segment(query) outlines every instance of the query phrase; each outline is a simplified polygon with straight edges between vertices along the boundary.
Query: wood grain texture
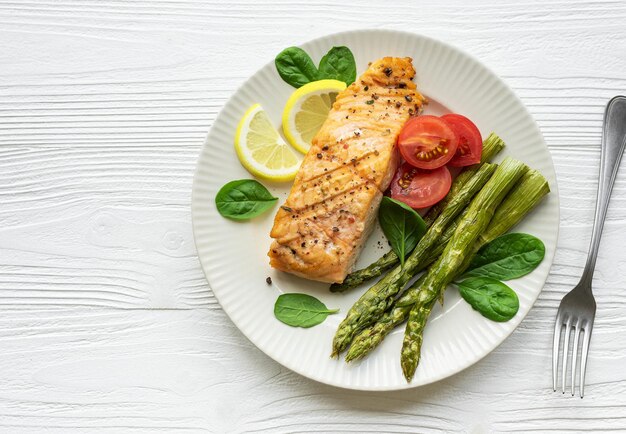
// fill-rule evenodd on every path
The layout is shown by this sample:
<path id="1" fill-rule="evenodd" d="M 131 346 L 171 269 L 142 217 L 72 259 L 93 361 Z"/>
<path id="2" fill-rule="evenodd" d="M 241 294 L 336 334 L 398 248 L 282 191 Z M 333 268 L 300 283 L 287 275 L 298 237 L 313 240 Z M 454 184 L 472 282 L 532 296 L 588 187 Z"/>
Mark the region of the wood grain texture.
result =
<path id="1" fill-rule="evenodd" d="M 551 328 L 560 297 L 577 282 L 585 259 L 593 215 L 603 108 L 610 96 L 626 93 L 626 2 L 620 1 L 477 1 L 399 2 L 385 6 L 362 0 L 346 3 L 290 0 L 221 2 L 211 1 L 24 0 L 0 2 L 0 342 L 0 432 L 23 433 L 362 432 L 626 432 L 626 253 L 623 247 L 626 228 L 626 173 L 618 176 L 606 224 L 594 282 L 598 310 L 587 374 L 587 394 L 583 400 L 550 392 Z M 434 385 L 398 393 L 360 393 L 324 386 L 298 376 L 263 355 L 239 333 L 219 307 L 205 281 L 195 253 L 190 222 L 190 192 L 195 162 L 208 128 L 233 90 L 281 49 L 329 33 L 357 28 L 394 28 L 415 31 L 452 43 L 479 58 L 513 87 L 537 120 L 554 157 L 561 196 L 561 232 L 555 261 L 544 292 L 518 330 L 493 353 L 468 370 Z"/>

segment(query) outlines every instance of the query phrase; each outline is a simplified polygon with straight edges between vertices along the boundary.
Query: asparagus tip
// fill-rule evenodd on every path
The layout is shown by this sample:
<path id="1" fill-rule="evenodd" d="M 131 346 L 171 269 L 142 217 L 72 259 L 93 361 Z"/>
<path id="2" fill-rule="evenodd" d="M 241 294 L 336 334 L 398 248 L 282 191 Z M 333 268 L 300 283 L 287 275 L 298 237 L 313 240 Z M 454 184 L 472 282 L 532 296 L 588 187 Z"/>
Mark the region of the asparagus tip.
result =
<path id="1" fill-rule="evenodd" d="M 368 353 L 368 351 L 363 351 L 363 348 L 358 345 L 354 346 L 355 345 L 351 346 L 347 353 L 345 357 L 345 362 L 348 363 L 355 361 L 358 361 L 364 358 Z"/>
<path id="2" fill-rule="evenodd" d="M 408 384 L 412 381 L 416 368 L 412 363 L 403 363 L 405 362 L 401 363 L 402 367 L 403 374 Z"/>

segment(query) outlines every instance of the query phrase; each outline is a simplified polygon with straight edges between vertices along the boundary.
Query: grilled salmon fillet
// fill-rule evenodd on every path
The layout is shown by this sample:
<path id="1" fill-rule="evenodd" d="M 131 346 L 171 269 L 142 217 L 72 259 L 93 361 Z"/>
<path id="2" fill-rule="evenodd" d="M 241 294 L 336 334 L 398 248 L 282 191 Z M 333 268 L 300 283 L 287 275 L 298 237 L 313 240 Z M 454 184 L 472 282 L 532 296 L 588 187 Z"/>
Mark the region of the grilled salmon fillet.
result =
<path id="1" fill-rule="evenodd" d="M 395 146 L 399 132 L 407 119 L 421 110 L 424 99 L 416 90 L 413 80 L 415 73 L 410 58 L 385 57 L 371 64 L 364 74 L 337 96 L 327 119 L 312 141 L 312 146 L 303 161 L 285 204 L 277 212 L 270 235 L 273 239 L 268 255 L 271 267 L 309 279 L 326 282 L 342 282 L 351 270 L 365 241 L 373 228 L 383 193 L 388 187 L 398 163 L 398 156 Z"/>

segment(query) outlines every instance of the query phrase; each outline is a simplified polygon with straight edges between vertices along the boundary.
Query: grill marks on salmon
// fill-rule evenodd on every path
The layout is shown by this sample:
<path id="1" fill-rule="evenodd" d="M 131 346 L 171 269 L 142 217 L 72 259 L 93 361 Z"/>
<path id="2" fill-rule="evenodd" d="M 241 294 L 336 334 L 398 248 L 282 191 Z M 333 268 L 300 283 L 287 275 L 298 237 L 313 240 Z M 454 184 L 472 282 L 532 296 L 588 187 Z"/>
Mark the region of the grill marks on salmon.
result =
<path id="1" fill-rule="evenodd" d="M 268 254 L 271 267 L 309 279 L 327 282 L 341 282 L 351 270 L 366 239 L 372 230 L 383 193 L 388 187 L 398 162 L 398 156 L 395 146 L 398 134 L 408 118 L 420 112 L 424 99 L 416 90 L 413 80 L 415 73 L 410 58 L 385 57 L 371 64 L 367 71 L 337 97 L 327 119 L 313 140 L 311 148 L 305 157 L 286 201 L 277 213 L 270 236 L 274 238 Z"/>

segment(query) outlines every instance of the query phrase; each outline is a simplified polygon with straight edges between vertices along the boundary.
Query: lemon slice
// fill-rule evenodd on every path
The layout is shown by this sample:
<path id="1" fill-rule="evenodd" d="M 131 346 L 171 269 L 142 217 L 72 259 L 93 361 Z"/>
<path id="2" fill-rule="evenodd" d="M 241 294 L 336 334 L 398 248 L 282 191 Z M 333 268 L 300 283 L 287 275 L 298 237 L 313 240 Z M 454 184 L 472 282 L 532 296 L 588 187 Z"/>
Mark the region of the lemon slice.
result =
<path id="1" fill-rule="evenodd" d="M 279 181 L 288 181 L 294 178 L 300 166 L 302 159 L 300 155 L 282 139 L 278 132 L 273 126 L 267 114 L 262 108 L 260 104 L 254 104 L 246 112 L 240 121 L 235 134 L 235 149 L 238 157 L 243 166 L 254 175 L 268 180 Z"/>
<path id="2" fill-rule="evenodd" d="M 309 83 L 297 89 L 289 98 L 283 111 L 282 121 L 284 135 L 293 147 L 303 153 L 307 153 L 311 145 L 312 140 L 326 119 L 339 92 L 343 91 L 346 87 L 346 83 L 336 80 L 328 79 Z"/>

